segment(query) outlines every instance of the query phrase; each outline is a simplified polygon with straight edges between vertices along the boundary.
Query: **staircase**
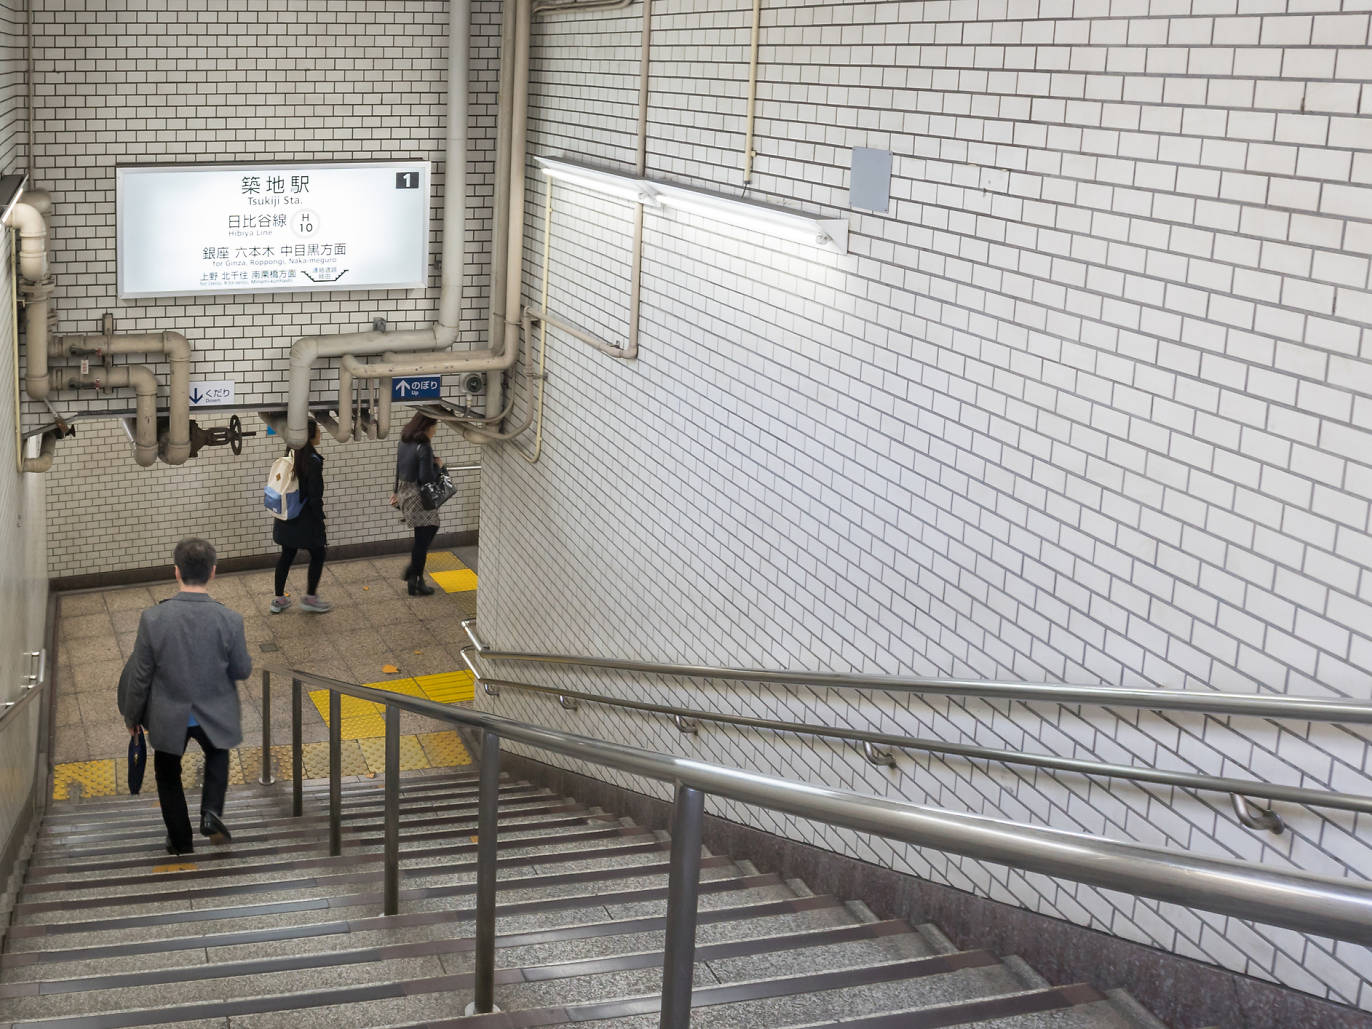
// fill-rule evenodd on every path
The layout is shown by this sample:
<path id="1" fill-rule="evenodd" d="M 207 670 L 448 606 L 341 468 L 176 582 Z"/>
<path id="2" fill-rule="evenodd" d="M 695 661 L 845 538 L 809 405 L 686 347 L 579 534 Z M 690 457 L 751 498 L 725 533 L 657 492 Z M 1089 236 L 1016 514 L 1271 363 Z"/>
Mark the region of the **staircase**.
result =
<path id="1" fill-rule="evenodd" d="M 668 853 L 665 837 L 519 782 L 501 781 L 496 999 L 503 1013 L 461 1018 L 472 996 L 477 794 L 476 778 L 461 769 L 403 777 L 400 915 L 381 917 L 382 788 L 380 780 L 344 782 L 344 855 L 327 857 L 327 781 L 305 784 L 305 817 L 290 818 L 290 792 L 280 787 L 242 786 L 230 791 L 225 817 L 235 836 L 225 848 L 199 841 L 193 857 L 168 858 L 155 795 L 54 805 L 46 814 L 0 955 L 0 1026 L 99 1027 L 174 1025 L 261 1029 L 348 1026 L 458 1025 L 472 1029 L 575 1025 L 588 1029 L 657 1027 Z M 935 927 L 876 919 L 861 903 L 821 895 L 724 857 L 705 855 L 702 864 L 692 1027 L 896 1029 L 966 1025 L 998 1029 L 1164 1029 L 1125 995 L 1103 996 L 1087 985 L 1050 987 L 1020 960 L 955 948 Z"/>

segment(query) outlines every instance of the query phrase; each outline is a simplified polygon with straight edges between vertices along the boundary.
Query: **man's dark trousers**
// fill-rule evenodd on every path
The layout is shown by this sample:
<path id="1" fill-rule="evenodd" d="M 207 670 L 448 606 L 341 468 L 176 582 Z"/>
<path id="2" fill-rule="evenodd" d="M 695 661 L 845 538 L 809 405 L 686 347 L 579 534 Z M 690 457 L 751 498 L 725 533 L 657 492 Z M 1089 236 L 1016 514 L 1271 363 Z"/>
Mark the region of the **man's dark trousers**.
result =
<path id="1" fill-rule="evenodd" d="M 182 755 L 157 750 L 154 755 L 154 767 L 160 806 L 172 848 L 179 853 L 190 853 L 193 849 L 193 833 L 183 789 L 181 769 Z M 209 811 L 222 816 L 228 777 L 228 751 L 213 746 L 202 727 L 197 725 L 187 728 L 187 743 L 194 738 L 204 752 L 204 779 L 201 802 L 201 813 Z"/>

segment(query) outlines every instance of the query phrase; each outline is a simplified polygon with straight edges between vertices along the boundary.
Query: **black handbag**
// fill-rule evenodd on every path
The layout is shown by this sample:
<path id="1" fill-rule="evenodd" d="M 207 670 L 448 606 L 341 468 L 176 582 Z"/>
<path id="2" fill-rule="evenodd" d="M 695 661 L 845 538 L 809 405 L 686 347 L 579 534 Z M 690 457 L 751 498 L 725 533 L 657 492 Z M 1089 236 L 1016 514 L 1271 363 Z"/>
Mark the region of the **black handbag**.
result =
<path id="1" fill-rule="evenodd" d="M 447 471 L 444 469 L 439 471 L 437 478 L 429 482 L 422 483 L 418 487 L 418 493 L 421 506 L 426 510 L 434 510 L 439 508 L 456 493 L 456 487 Z"/>
<path id="2" fill-rule="evenodd" d="M 127 780 L 130 794 L 136 795 L 140 793 L 144 778 L 147 755 L 146 741 L 143 729 L 139 726 L 136 733 L 130 737 L 128 748 L 128 765 Z"/>

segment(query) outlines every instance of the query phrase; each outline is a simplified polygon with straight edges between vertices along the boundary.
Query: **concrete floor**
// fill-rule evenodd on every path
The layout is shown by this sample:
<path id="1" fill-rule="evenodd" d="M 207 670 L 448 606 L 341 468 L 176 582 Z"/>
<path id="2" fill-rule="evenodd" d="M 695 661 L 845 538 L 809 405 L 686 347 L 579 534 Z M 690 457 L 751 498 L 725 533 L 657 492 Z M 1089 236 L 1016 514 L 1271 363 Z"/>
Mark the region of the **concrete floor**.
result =
<path id="1" fill-rule="evenodd" d="M 466 670 L 458 652 L 468 643 L 459 622 L 476 614 L 476 590 L 449 593 L 437 587 L 434 596 L 410 598 L 400 574 L 406 563 L 405 555 L 327 563 L 318 593 L 335 606 L 326 614 L 302 613 L 297 602 L 304 591 L 305 565 L 301 554 L 287 584 L 297 605 L 275 616 L 267 609 L 275 588 L 271 569 L 216 576 L 210 588 L 213 597 L 242 614 L 255 671 L 240 687 L 245 748 L 260 748 L 262 727 L 262 671 L 270 672 L 274 746 L 290 742 L 290 670 L 299 669 L 354 683 L 368 683 Z M 141 610 L 176 592 L 175 582 L 66 593 L 58 606 L 54 763 L 61 764 L 125 757 L 129 738 L 116 707 L 117 680 L 133 646 Z M 477 567 L 476 547 L 432 552 L 427 569 L 430 573 Z M 327 740 L 327 726 L 313 705 L 305 701 L 303 731 L 306 743 Z M 432 733 L 446 727 L 416 715 L 402 714 L 401 733 Z M 122 779 L 124 761 L 115 761 Z"/>

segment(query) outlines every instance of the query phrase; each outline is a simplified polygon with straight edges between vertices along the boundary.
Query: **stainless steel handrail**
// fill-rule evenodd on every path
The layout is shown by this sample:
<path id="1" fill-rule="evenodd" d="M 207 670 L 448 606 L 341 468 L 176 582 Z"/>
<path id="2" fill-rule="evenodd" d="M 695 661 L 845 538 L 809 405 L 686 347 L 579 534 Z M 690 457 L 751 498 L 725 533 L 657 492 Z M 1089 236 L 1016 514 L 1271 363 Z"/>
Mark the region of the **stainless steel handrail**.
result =
<path id="1" fill-rule="evenodd" d="M 385 899 L 388 913 L 398 907 L 398 847 L 390 845 L 391 821 L 398 811 L 398 761 L 390 760 L 393 746 L 398 754 L 398 710 L 409 711 L 479 731 L 484 739 L 478 846 L 484 856 L 478 866 L 476 1012 L 490 1011 L 493 1003 L 495 776 L 499 764 L 484 753 L 507 740 L 675 785 L 677 802 L 674 814 L 661 1025 L 674 1028 L 688 1026 L 697 887 L 690 854 L 699 855 L 703 796 L 712 795 L 848 829 L 1092 885 L 1365 945 L 1372 945 L 1372 884 L 1259 868 L 1247 863 L 1189 856 L 1172 851 L 926 807 L 795 782 L 555 731 L 493 715 L 294 671 L 293 697 L 300 697 L 304 683 L 384 705 L 387 715 Z M 294 765 L 299 789 L 300 707 L 294 704 Z M 341 732 L 338 717 L 330 725 L 331 740 Z M 331 803 L 331 822 L 342 816 Z M 331 761 L 331 778 L 341 772 Z"/>
<path id="2" fill-rule="evenodd" d="M 894 734 L 811 725 L 803 723 L 726 714 L 615 697 L 512 680 L 477 676 L 479 683 L 499 689 L 511 688 L 580 701 L 665 715 L 677 719 L 712 722 L 844 740 L 866 745 L 881 744 L 898 748 L 1063 771 L 1219 793 L 1244 798 L 1251 797 L 1372 814 L 1372 797 L 1200 774 L 1121 765 L 990 748 Z M 1250 805 L 1244 805 L 1239 819 L 1249 828 L 1274 830 L 1270 812 L 1255 812 Z M 880 751 L 868 756 L 875 764 L 887 763 Z"/>
<path id="3" fill-rule="evenodd" d="M 17 699 L 3 702 L 0 706 L 0 723 L 11 716 L 15 715 L 37 697 L 42 695 L 43 691 L 39 684 L 27 685 L 20 686 L 22 691 Z"/>
<path id="4" fill-rule="evenodd" d="M 505 651 L 489 647 L 476 636 L 473 618 L 461 623 L 477 652 L 487 659 L 586 667 L 688 677 L 806 685 L 835 688 L 1037 702 L 1184 711 L 1222 715 L 1244 715 L 1315 722 L 1372 724 L 1372 703 L 1353 700 L 1190 691 L 1079 686 L 1057 683 L 1041 684 L 815 672 L 796 670 L 772 670 L 650 662 L 533 652 Z"/>

